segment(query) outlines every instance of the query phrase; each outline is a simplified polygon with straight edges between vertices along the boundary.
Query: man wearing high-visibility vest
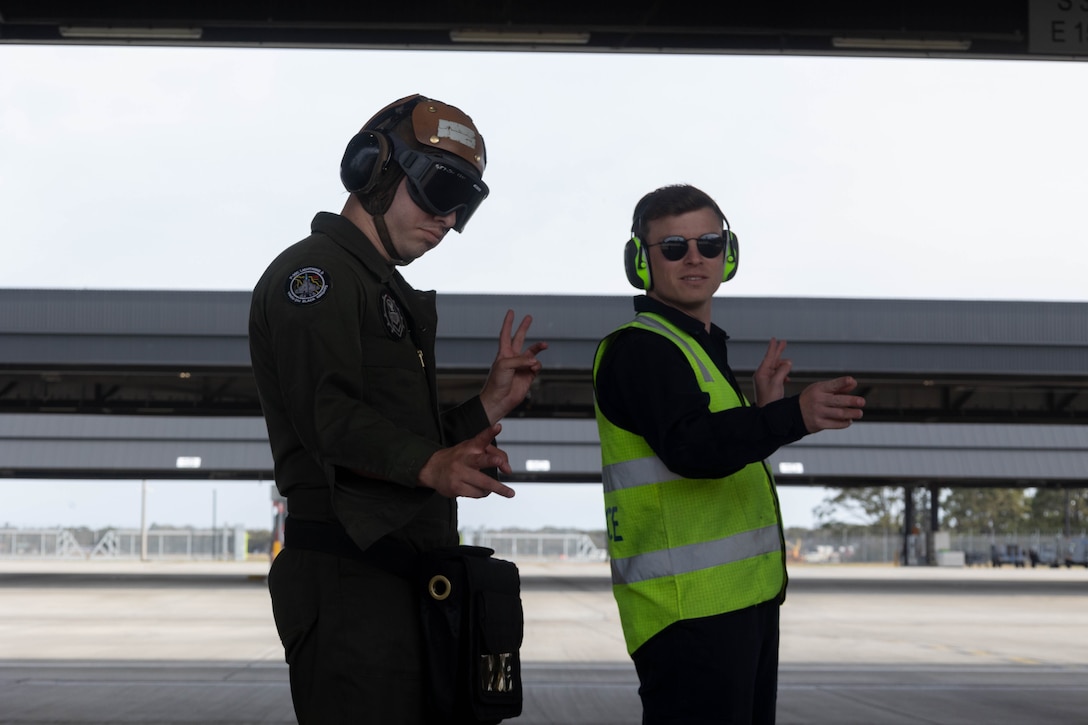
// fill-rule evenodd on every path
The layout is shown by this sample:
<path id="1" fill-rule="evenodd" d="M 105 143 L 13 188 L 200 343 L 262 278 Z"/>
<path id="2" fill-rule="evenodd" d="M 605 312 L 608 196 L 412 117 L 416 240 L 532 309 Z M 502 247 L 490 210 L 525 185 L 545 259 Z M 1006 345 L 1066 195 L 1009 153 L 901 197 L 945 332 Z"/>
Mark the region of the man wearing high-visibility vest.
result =
<path id="1" fill-rule="evenodd" d="M 754 376 L 754 404 L 747 401 L 727 362 L 725 331 L 711 322 L 713 294 L 737 272 L 738 242 L 714 199 L 688 184 L 661 187 L 643 197 L 635 207 L 631 237 L 624 251 L 628 281 L 647 293 L 634 298 L 635 318 L 606 337 L 599 345 L 593 365 L 597 420 L 601 440 L 605 507 L 614 590 L 627 646 L 639 675 L 644 724 L 774 723 L 776 704 L 780 607 L 787 586 L 781 517 L 773 477 L 764 460 L 778 448 L 820 430 L 845 428 L 861 417 L 865 398 L 850 394 L 858 384 L 851 376 L 818 382 L 787 398 L 784 391 L 792 363 L 783 356 L 786 342 L 772 338 Z"/>

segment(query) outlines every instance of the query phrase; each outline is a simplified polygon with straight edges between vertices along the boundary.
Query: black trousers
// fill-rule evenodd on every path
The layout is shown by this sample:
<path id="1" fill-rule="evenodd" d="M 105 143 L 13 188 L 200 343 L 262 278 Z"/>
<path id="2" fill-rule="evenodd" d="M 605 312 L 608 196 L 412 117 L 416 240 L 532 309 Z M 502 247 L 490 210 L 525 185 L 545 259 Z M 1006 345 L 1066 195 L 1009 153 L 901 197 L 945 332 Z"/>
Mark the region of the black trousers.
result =
<path id="1" fill-rule="evenodd" d="M 734 612 L 708 617 L 677 622 L 655 635 L 632 655 L 640 683 L 644 725 L 771 725 L 775 722 L 777 689 L 780 603 L 772 601 Z"/>
<path id="2" fill-rule="evenodd" d="M 268 580 L 276 626 L 285 650 L 296 717 L 300 725 L 430 725 L 424 709 L 428 693 L 425 683 L 418 602 L 407 581 L 360 561 L 325 553 L 287 547 L 273 561 Z"/>

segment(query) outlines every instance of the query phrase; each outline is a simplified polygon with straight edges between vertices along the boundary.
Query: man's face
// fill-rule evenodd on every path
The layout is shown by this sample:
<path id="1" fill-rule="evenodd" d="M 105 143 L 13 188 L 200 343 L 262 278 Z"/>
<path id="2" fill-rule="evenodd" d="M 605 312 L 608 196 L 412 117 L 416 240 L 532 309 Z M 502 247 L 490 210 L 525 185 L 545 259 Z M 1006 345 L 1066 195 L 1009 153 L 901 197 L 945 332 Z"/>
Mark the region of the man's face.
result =
<path id="1" fill-rule="evenodd" d="M 653 287 L 647 296 L 708 322 L 712 297 L 722 283 L 725 260 L 724 252 L 709 260 L 701 255 L 694 241 L 688 241 L 686 255 L 676 262 L 665 258 L 657 244 L 666 237 L 677 236 L 692 240 L 706 234 L 722 234 L 722 221 L 713 209 L 705 208 L 694 211 L 649 221 L 647 228 L 648 259 L 652 271 Z"/>
<path id="2" fill-rule="evenodd" d="M 407 263 L 413 261 L 438 245 L 455 222 L 456 212 L 441 216 L 435 215 L 421 208 L 413 201 L 407 187 L 407 179 L 402 179 L 396 190 L 394 198 L 389 208 L 383 216 L 397 253 Z"/>

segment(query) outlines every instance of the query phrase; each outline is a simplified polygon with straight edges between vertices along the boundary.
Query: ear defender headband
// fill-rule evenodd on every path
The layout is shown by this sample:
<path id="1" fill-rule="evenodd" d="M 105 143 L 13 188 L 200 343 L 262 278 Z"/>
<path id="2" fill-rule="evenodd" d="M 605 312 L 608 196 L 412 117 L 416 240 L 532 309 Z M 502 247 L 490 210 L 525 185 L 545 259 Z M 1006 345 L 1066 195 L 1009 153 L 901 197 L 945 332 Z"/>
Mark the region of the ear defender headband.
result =
<path id="1" fill-rule="evenodd" d="M 626 275 L 630 284 L 637 289 L 645 291 L 653 290 L 653 282 L 652 273 L 648 258 L 648 249 L 641 239 L 636 235 L 642 223 L 638 223 L 633 231 L 632 237 L 627 241 L 624 250 L 624 262 Z M 723 269 L 723 283 L 732 279 L 736 274 L 739 264 L 739 244 L 737 236 L 729 228 L 728 220 L 722 217 L 724 227 L 723 234 L 725 263 Z"/>

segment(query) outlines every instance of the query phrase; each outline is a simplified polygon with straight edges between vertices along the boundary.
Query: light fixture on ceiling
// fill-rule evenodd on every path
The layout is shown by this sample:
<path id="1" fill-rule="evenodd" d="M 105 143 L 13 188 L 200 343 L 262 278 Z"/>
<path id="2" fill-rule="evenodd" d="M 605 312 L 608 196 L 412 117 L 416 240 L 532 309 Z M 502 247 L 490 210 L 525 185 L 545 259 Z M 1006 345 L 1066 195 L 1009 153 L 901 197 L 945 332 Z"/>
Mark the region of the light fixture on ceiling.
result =
<path id="1" fill-rule="evenodd" d="M 95 39 L 114 40 L 199 40 L 202 36 L 202 28 L 196 27 L 129 27 L 115 26 L 101 27 L 79 26 L 60 26 L 58 29 L 61 36 L 67 39 L 82 39 L 91 40 Z"/>
<path id="2" fill-rule="evenodd" d="M 590 39 L 590 32 L 564 32 L 497 30 L 481 29 L 460 29 L 450 31 L 450 40 L 455 43 L 493 43 L 535 45 L 587 45 Z"/>
<path id="3" fill-rule="evenodd" d="M 971 46 L 971 39 L 946 39 L 879 37 L 832 37 L 831 42 L 833 47 L 837 49 L 864 50 L 892 50 L 941 52 L 968 51 Z"/>
<path id="4" fill-rule="evenodd" d="M 202 465 L 202 458 L 199 456 L 178 456 L 176 459 L 176 468 L 181 469 L 199 469 Z"/>

